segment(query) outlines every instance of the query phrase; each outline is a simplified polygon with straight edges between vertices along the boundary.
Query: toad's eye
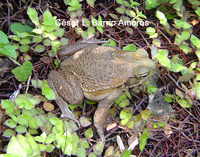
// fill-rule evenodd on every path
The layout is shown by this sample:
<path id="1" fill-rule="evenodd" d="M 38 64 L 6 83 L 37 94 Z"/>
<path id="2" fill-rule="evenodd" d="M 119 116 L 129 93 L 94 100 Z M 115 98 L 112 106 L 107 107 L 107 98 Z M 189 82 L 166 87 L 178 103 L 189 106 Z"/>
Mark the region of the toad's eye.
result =
<path id="1" fill-rule="evenodd" d="M 137 77 L 140 78 L 144 78 L 149 74 L 147 73 L 143 73 L 145 74 L 141 74 Z"/>
<path id="2" fill-rule="evenodd" d="M 149 71 L 149 68 L 145 67 L 140 67 L 136 69 L 135 74 L 137 78 L 142 79 L 140 78 L 144 78 L 148 75 Z"/>

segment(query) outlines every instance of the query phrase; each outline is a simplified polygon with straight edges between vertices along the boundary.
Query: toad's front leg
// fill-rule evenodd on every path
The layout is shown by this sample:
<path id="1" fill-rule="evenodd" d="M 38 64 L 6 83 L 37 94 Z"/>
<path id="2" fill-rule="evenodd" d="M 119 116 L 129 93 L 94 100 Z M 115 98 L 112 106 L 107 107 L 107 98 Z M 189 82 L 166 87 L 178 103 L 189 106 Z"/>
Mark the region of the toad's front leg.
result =
<path id="1" fill-rule="evenodd" d="M 98 107 L 95 113 L 94 118 L 94 124 L 97 130 L 97 132 L 101 138 L 102 141 L 105 142 L 104 132 L 104 128 L 106 121 L 108 113 L 108 111 L 111 106 L 115 101 L 122 93 L 122 89 L 117 89 L 115 90 L 109 95 L 105 98 L 99 102 Z"/>

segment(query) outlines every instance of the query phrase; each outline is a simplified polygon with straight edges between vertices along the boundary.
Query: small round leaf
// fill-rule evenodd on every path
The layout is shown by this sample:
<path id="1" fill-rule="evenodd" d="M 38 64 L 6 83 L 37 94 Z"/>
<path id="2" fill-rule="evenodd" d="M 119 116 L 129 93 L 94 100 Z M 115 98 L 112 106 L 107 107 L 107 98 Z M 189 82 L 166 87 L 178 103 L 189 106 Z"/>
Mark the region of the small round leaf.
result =
<path id="1" fill-rule="evenodd" d="M 35 48 L 35 51 L 40 53 L 41 52 L 45 51 L 45 47 L 42 45 L 38 44 Z"/>

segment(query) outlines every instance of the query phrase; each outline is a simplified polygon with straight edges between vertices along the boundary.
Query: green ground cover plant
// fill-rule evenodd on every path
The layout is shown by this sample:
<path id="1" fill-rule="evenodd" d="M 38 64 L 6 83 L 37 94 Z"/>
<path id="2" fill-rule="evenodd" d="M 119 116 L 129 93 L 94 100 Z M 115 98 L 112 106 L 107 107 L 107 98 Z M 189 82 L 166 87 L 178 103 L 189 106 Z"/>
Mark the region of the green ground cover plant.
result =
<path id="1" fill-rule="evenodd" d="M 157 92 L 159 88 L 147 81 L 141 86 L 127 91 L 117 99 L 109 111 L 109 115 L 118 120 L 118 130 L 116 137 L 117 145 L 113 143 L 114 136 L 106 146 L 100 141 L 96 141 L 94 130 L 92 127 L 92 118 L 76 108 L 83 110 L 85 107 L 82 103 L 76 106 L 69 106 L 77 118 L 79 117 L 81 128 L 78 128 L 75 122 L 66 118 L 61 118 L 54 110 L 54 105 L 50 103 L 56 99 L 54 92 L 48 85 L 45 77 L 39 76 L 41 71 L 36 70 L 37 65 L 34 59 L 34 55 L 38 57 L 47 65 L 52 67 L 50 70 L 59 66 L 59 61 L 56 54 L 57 50 L 62 46 L 71 43 L 71 38 L 77 39 L 85 39 L 94 33 L 100 37 L 106 37 L 110 43 L 103 45 L 117 46 L 127 51 L 135 51 L 139 44 L 133 40 L 136 29 L 144 40 L 145 48 L 150 49 L 151 58 L 157 62 L 157 67 L 161 71 L 160 82 L 165 87 L 164 97 L 165 101 L 173 105 L 174 110 L 178 110 L 175 104 L 179 106 L 179 111 L 188 113 L 193 119 L 189 121 L 199 124 L 200 123 L 198 114 L 192 114 L 189 112 L 199 111 L 200 87 L 200 69 L 199 65 L 200 53 L 200 36 L 195 29 L 200 29 L 194 24 L 200 20 L 200 2 L 197 0 L 193 1 L 189 0 L 145 0 L 145 7 L 138 1 L 126 1 L 118 0 L 106 8 L 105 12 L 100 11 L 96 14 L 86 14 L 85 9 L 92 11 L 103 5 L 93 0 L 80 1 L 76 0 L 65 0 L 61 3 L 67 8 L 65 13 L 71 21 L 77 21 L 82 24 L 67 27 L 68 31 L 62 25 L 57 23 L 58 16 L 54 9 L 47 7 L 40 12 L 36 7 L 28 6 L 26 8 L 27 23 L 12 22 L 9 27 L 11 32 L 8 36 L 6 31 L 0 31 L 0 56 L 9 58 L 15 65 L 11 72 L 18 84 L 22 84 L 27 87 L 31 81 L 31 91 L 14 94 L 13 99 L 1 99 L 1 109 L 6 118 L 2 120 L 2 137 L 9 141 L 3 147 L 4 154 L 0 155 L 5 157 L 14 156 L 43 156 L 47 153 L 62 152 L 61 154 L 70 156 L 75 155 L 81 157 L 87 156 L 92 157 L 104 155 L 105 156 L 113 155 L 125 157 L 126 156 L 134 156 L 137 152 L 155 152 L 151 150 L 151 146 L 147 141 L 152 139 L 155 131 L 162 131 L 162 135 L 168 138 L 172 137 L 176 126 L 171 124 L 181 115 L 174 115 L 170 117 L 159 117 L 151 114 L 150 110 L 143 106 L 135 109 L 132 100 L 132 93 L 141 95 L 145 93 L 152 94 Z M 148 15 L 150 11 L 157 23 L 150 21 Z M 200 146 L 196 143 L 196 148 L 191 154 L 198 154 L 197 150 Z M 108 19 L 118 24 L 111 23 L 103 24 L 103 21 L 108 21 Z M 133 25 L 127 21 L 138 21 L 137 25 Z M 85 100 L 86 104 L 95 104 L 95 102 Z M 142 34 L 139 30 L 140 26 L 144 26 Z M 184 150 L 180 155 L 189 155 Z M 135 145 L 139 144 L 137 151 L 134 151 Z M 121 41 L 121 36 L 127 37 L 127 39 Z M 137 137 L 137 140 L 132 140 L 133 135 Z M 49 103 L 46 108 L 44 103 Z M 126 23 L 130 25 L 121 25 Z M 49 59 L 43 57 L 51 58 L 51 62 Z M 169 150 L 173 149 L 169 146 Z M 124 136 L 127 142 L 125 143 Z"/>

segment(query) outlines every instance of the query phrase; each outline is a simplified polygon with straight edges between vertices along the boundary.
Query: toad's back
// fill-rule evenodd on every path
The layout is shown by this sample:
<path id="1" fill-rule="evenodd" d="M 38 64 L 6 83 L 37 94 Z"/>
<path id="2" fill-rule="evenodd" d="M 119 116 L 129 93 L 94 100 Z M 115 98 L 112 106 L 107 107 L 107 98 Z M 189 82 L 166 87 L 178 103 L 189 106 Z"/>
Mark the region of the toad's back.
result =
<path id="1" fill-rule="evenodd" d="M 104 46 L 100 46 L 96 45 L 96 46 L 85 48 L 81 50 L 70 56 L 61 63 L 60 70 L 62 74 L 66 77 L 68 76 L 64 75 L 71 72 L 77 79 L 82 87 L 83 90 L 87 92 L 92 92 L 102 90 L 119 87 L 119 86 L 123 85 L 124 82 L 131 77 L 132 73 L 132 70 L 127 62 L 127 58 L 122 55 L 121 57 L 120 53 L 116 55 L 116 51 L 120 51 L 113 47 Z"/>

